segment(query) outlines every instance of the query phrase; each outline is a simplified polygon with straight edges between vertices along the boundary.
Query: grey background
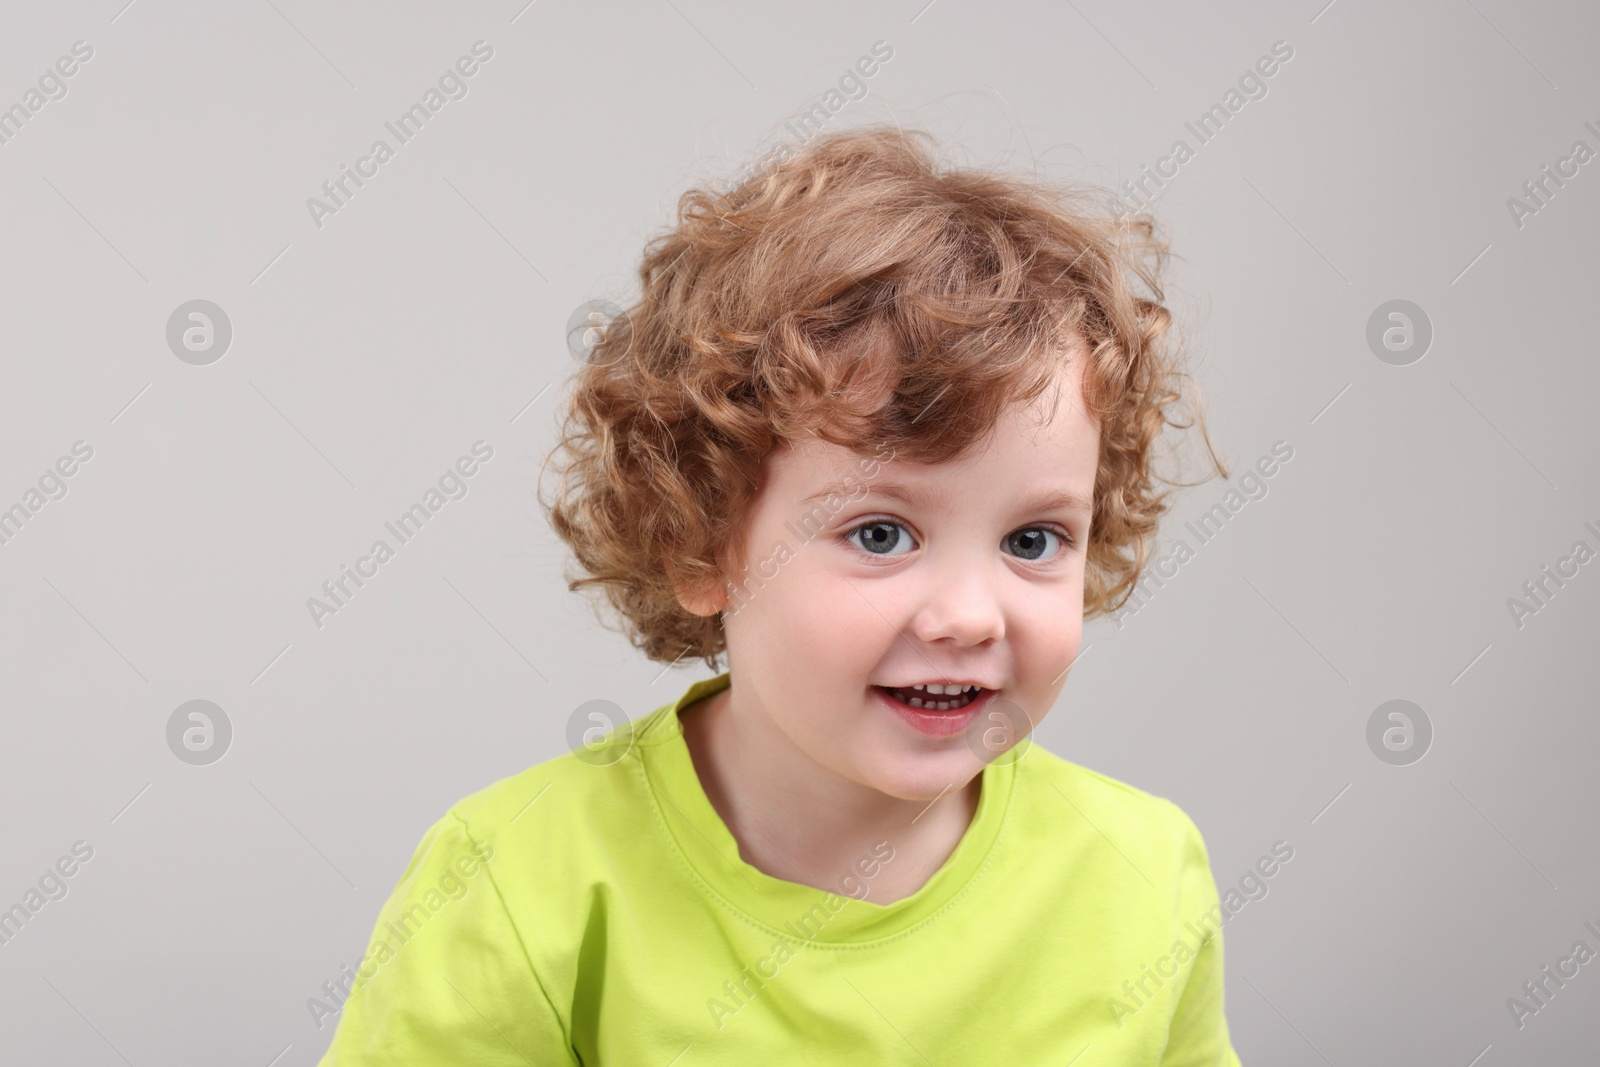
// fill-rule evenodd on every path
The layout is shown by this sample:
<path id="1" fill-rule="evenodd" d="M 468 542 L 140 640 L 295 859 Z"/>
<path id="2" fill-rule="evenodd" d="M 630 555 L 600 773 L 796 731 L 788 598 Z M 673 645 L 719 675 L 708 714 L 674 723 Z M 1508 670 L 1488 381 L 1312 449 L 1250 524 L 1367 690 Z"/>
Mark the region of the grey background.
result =
<path id="1" fill-rule="evenodd" d="M 1600 964 L 1588 965 L 1519 1031 L 1505 1001 L 1600 922 L 1594 681 L 1600 563 L 1590 563 L 1519 629 L 1505 602 L 1600 523 L 1593 313 L 1600 162 L 1590 163 L 1519 229 L 1505 202 L 1600 123 L 1596 9 L 1545 3 L 1127 5 L 911 2 L 774 6 L 697 1 L 319 5 L 303 1 L 8 3 L 0 36 L 0 107 L 16 102 L 77 39 L 95 56 L 0 152 L 1 506 L 11 506 L 80 438 L 95 454 L 0 552 L 1 904 L 10 906 L 80 838 L 95 855 L 0 953 L 5 1064 L 314 1064 L 334 1030 L 313 1026 L 305 1001 L 362 953 L 375 916 L 425 828 L 460 797 L 564 750 L 567 714 L 595 698 L 641 713 L 677 697 L 704 666 L 661 670 L 602 627 L 560 578 L 565 558 L 532 497 L 569 371 L 564 323 L 585 299 L 629 299 L 638 251 L 691 180 L 730 176 L 880 39 L 895 53 L 830 128 L 889 118 L 936 133 L 954 160 L 1108 184 L 1138 175 L 1280 38 L 1295 55 L 1170 184 L 1156 206 L 1177 251 L 1171 297 L 1190 340 L 1215 439 L 1237 474 L 1284 439 L 1295 458 L 1135 616 L 1089 624 L 1086 650 L 1038 741 L 1057 753 L 1176 801 L 1196 819 L 1224 891 L 1280 838 L 1296 855 L 1227 926 L 1227 1014 L 1245 1064 L 1577 1064 L 1597 1046 Z M 317 629 L 305 604 L 480 438 L 495 457 L 347 606 Z M 495 56 L 337 215 L 314 226 L 305 203 L 480 38 Z M 168 315 L 191 299 L 214 300 L 232 319 L 232 348 L 208 367 L 180 362 L 164 341 Z M 1426 309 L 1436 337 L 1419 363 L 1389 366 L 1364 341 L 1371 311 L 1401 297 Z M 1366 746 L 1368 715 L 1396 697 L 1424 708 L 1435 738 L 1420 763 L 1388 766 Z M 195 767 L 167 749 L 168 716 L 190 699 L 214 700 L 234 727 L 225 758 Z M 1222 495 L 1216 480 L 1178 497 L 1165 548 Z"/>

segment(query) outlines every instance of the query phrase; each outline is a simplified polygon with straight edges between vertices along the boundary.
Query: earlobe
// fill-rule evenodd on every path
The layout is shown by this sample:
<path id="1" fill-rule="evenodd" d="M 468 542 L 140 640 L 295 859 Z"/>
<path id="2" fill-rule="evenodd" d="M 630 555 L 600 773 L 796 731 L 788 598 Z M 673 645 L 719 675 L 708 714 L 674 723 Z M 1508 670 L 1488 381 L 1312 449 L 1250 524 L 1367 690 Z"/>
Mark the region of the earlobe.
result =
<path id="1" fill-rule="evenodd" d="M 663 557 L 663 563 L 670 580 L 672 580 L 677 598 L 684 610 L 694 615 L 704 617 L 719 614 L 727 604 L 728 598 L 726 588 L 713 591 L 706 589 L 692 590 L 677 581 L 675 570 L 670 559 Z"/>

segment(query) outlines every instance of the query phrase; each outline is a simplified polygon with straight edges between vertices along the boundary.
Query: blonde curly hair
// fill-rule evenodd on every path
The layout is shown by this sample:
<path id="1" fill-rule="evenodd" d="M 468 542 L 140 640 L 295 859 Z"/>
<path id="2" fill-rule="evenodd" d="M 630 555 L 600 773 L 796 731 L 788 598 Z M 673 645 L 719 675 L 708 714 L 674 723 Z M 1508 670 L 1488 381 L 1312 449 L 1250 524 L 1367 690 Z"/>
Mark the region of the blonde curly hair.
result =
<path id="1" fill-rule="evenodd" d="M 872 127 L 829 134 L 726 191 L 692 188 L 679 199 L 676 224 L 647 244 L 639 272 L 642 296 L 605 329 L 573 382 L 554 458 L 564 455 L 555 502 L 538 499 L 585 573 L 566 576 L 570 590 L 599 585 L 623 621 L 622 632 L 651 659 L 669 664 L 693 653 L 715 671 L 725 646 L 721 615 L 693 615 L 680 604 L 677 589 L 727 587 L 743 569 L 742 529 L 765 457 L 782 443 L 809 434 L 855 451 L 935 464 L 960 456 L 989 433 L 1008 406 L 1033 400 L 1054 382 L 1071 346 L 1085 353 L 1083 400 L 1102 428 L 1085 575 L 1085 617 L 1113 611 L 1128 599 L 1147 560 L 1167 496 L 1154 469 L 1155 445 L 1165 427 L 1198 427 L 1212 465 L 1225 477 L 1196 403 L 1191 421 L 1176 421 L 1190 377 L 1182 368 L 1161 286 L 1169 248 L 1148 216 L 1096 209 L 1102 190 L 1065 188 L 983 171 L 939 168 L 924 133 Z"/>

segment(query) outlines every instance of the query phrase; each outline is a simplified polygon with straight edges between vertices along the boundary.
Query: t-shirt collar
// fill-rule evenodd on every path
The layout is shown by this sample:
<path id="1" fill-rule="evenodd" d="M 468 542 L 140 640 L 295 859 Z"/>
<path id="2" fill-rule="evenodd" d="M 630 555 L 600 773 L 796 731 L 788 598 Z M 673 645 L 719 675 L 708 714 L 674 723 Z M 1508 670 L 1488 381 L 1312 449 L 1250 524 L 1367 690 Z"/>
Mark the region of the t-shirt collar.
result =
<path id="1" fill-rule="evenodd" d="M 843 886 L 834 893 L 770 876 L 742 859 L 735 839 L 711 803 L 694 768 L 679 716 L 683 709 L 732 685 L 730 671 L 692 684 L 676 702 L 654 712 L 636 739 L 658 815 L 690 872 L 712 897 L 780 937 L 804 941 L 859 944 L 902 933 L 956 904 L 981 873 L 1003 827 L 1020 761 L 1000 759 L 984 767 L 979 802 L 972 820 L 951 856 L 917 892 L 886 905 L 850 897 Z"/>

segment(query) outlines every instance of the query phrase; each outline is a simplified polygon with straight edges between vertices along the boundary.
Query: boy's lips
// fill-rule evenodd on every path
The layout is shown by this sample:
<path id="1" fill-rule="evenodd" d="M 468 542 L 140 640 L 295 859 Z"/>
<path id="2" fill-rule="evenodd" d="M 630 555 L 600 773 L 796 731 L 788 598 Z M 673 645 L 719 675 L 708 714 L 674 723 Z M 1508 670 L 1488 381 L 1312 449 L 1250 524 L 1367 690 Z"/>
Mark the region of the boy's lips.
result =
<path id="1" fill-rule="evenodd" d="M 997 695 L 997 689 L 984 688 L 968 703 L 961 707 L 941 711 L 914 707 L 906 703 L 895 694 L 894 688 L 875 685 L 871 687 L 875 697 L 904 721 L 920 732 L 934 737 L 948 737 L 963 732 L 969 724 Z"/>
<path id="2" fill-rule="evenodd" d="M 938 705 L 952 705 L 963 706 L 987 691 L 987 687 L 979 686 L 974 683 L 921 683 L 911 686 L 884 686 L 878 687 L 901 702 L 913 707 L 928 711 L 940 711 L 957 710 L 957 707 L 942 707 Z M 938 688 L 938 692 L 930 692 L 930 687 Z"/>

